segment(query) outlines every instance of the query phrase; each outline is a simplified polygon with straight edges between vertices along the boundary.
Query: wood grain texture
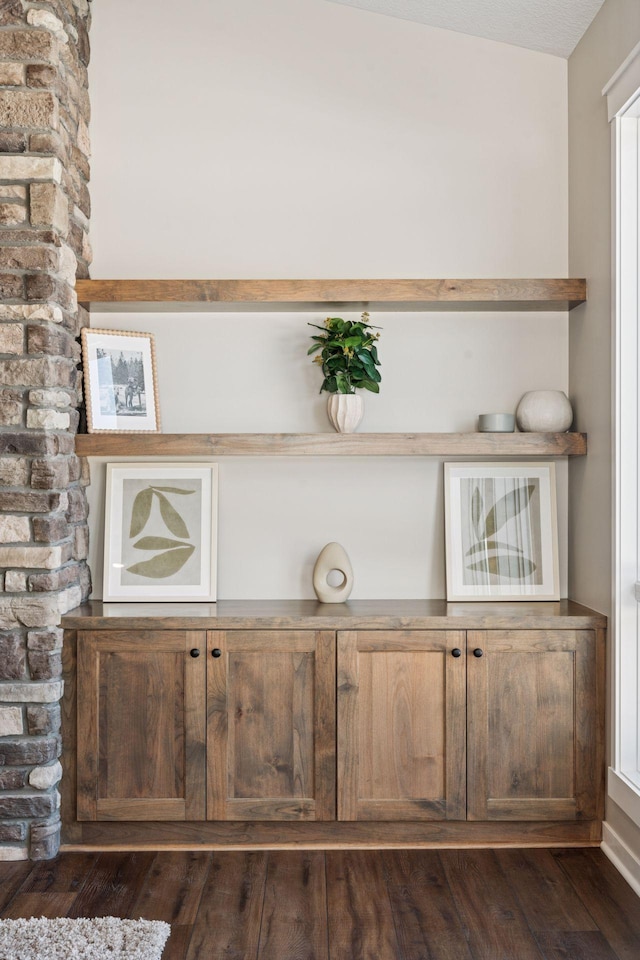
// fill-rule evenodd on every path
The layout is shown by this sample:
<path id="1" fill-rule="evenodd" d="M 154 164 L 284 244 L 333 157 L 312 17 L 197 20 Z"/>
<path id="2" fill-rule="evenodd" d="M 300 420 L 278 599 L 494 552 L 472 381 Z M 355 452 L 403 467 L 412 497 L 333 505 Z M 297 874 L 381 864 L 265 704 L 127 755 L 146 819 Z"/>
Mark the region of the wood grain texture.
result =
<path id="1" fill-rule="evenodd" d="M 304 280 L 97 280 L 77 279 L 76 290 L 80 302 L 147 302 L 266 303 L 284 303 L 288 302 L 343 305 L 356 304 L 370 304 L 372 308 L 387 303 L 412 303 L 416 309 L 432 304 L 457 303 L 473 303 L 478 306 L 505 303 L 520 306 L 529 304 L 536 309 L 570 309 L 586 300 L 586 281 L 582 279 L 380 279 Z"/>
<path id="2" fill-rule="evenodd" d="M 91 433 L 76 435 L 75 446 L 77 456 L 124 456 L 147 457 L 197 456 L 206 457 L 237 456 L 353 456 L 512 457 L 545 457 L 584 456 L 587 451 L 587 438 L 585 433 L 366 433 L 341 434 L 333 432 L 305 434 L 160 434 Z"/>
<path id="3" fill-rule="evenodd" d="M 597 757 L 604 743 L 600 708 L 603 682 L 597 678 L 596 659 L 602 668 L 604 632 L 563 630 L 567 622 L 602 624 L 603 618 L 566 601 L 561 604 L 526 604 L 527 616 L 512 616 L 519 629 L 484 631 L 470 637 L 470 652 L 479 642 L 487 646 L 497 667 L 487 674 L 488 658 L 467 657 L 470 671 L 485 672 L 485 690 L 493 692 L 480 711 L 488 719 L 481 752 L 485 766 L 483 821 L 514 820 L 509 829 L 484 823 L 455 825 L 465 817 L 465 657 L 451 657 L 453 646 L 465 647 L 465 631 L 384 630 L 340 631 L 355 636 L 355 683 L 344 683 L 344 659 L 341 654 L 340 695 L 354 696 L 355 747 L 340 751 L 341 811 L 356 820 L 387 821 L 385 843 L 423 846 L 456 843 L 591 843 L 599 840 L 602 774 Z M 209 818 L 238 820 L 237 829 L 202 823 L 200 830 L 171 829 L 168 821 L 186 817 L 182 793 L 168 797 L 171 775 L 162 772 L 163 795 L 143 795 L 136 770 L 126 791 L 89 789 L 96 798 L 96 816 L 121 821 L 119 833 L 76 823 L 73 811 L 64 811 L 64 843 L 110 847 L 116 843 L 177 845 L 234 847 L 299 845 L 334 846 L 375 845 L 377 833 L 351 829 L 355 824 L 335 824 L 335 636 L 333 630 L 253 630 L 210 631 L 207 650 L 232 645 L 239 698 L 229 703 L 228 656 L 209 658 L 209 730 L 214 749 L 209 762 Z M 113 676 L 91 681 L 107 705 L 100 711 L 100 697 L 88 696 L 97 717 L 109 715 L 131 700 L 142 703 L 146 695 L 127 687 L 131 664 L 135 661 L 135 684 L 149 672 L 137 659 L 150 649 L 173 657 L 180 637 L 183 655 L 205 637 L 203 631 L 88 631 Z M 199 734 L 196 756 L 202 757 L 205 695 L 203 671 L 192 695 Z M 584 653 L 584 665 L 575 671 L 578 694 L 584 687 L 590 695 L 581 711 L 574 696 L 574 672 L 550 667 L 570 655 L 578 663 Z M 108 782 L 109 750 L 84 747 L 101 783 Z M 349 624 L 365 613 L 379 625 L 386 622 L 379 605 L 365 602 L 364 608 L 339 617 Z M 508 621 L 500 603 L 483 607 L 481 622 Z M 417 601 L 417 608 L 436 616 L 457 605 Z M 505 749 L 496 751 L 489 769 L 489 719 Z M 67 669 L 72 669 L 76 634 L 68 632 Z M 472 733 L 481 696 L 470 699 L 469 728 Z M 270 834 L 258 821 L 279 819 L 283 830 Z M 291 613 L 291 603 L 268 604 L 269 613 Z M 556 629 L 539 630 L 538 605 Z M 428 823 L 432 818 L 452 820 L 449 831 Z M 187 689 L 179 669 L 169 687 Z M 590 821 L 579 831 L 570 822 L 578 815 Z M 135 828 L 135 821 L 154 820 L 151 831 Z M 572 701 L 570 726 L 559 705 Z M 224 762 L 212 759 L 225 736 Z M 161 715 L 182 716 L 174 701 Z M 575 804 L 583 777 L 584 812 Z M 301 614 L 309 614 L 314 604 L 293 604 Z M 234 614 L 247 613 L 246 605 L 230 604 Z M 65 701 L 64 716 L 73 717 L 73 705 Z M 200 772 L 196 779 L 202 804 L 203 780 Z M 135 722 L 145 740 L 148 724 Z M 73 761 L 67 757 L 69 780 L 73 782 Z M 225 730 L 235 730 L 230 748 Z M 475 747 L 469 742 L 470 769 Z M 142 750 L 155 758 L 156 747 Z M 455 615 L 443 621 L 458 624 Z M 284 784 L 279 794 L 272 783 Z M 528 669 L 516 669 L 522 659 Z"/>
<path id="4" fill-rule="evenodd" d="M 190 942 L 211 864 L 211 854 L 200 851 L 166 852 L 156 855 L 147 877 L 146 882 L 131 911 L 133 917 L 142 917 L 148 920 L 160 920 L 171 924 L 171 933 L 162 955 L 162 960 L 183 960 Z"/>
<path id="5" fill-rule="evenodd" d="M 473 943 L 473 960 L 541 960 L 542 955 L 511 888 L 510 884 L 502 872 L 492 851 L 461 850 L 448 854 L 443 860 L 446 875 L 468 940 Z"/>
<path id="6" fill-rule="evenodd" d="M 24 883 L 28 879 L 32 866 L 30 863 L 22 861 L 0 863 L 0 912 L 4 915 L 9 905 Z"/>
<path id="7" fill-rule="evenodd" d="M 71 908 L 66 914 L 71 917 L 103 917 L 110 916 L 129 917 L 136 900 L 145 886 L 155 855 L 149 852 L 137 852 L 129 855 L 119 852 L 102 852 L 88 875 Z"/>
<path id="8" fill-rule="evenodd" d="M 385 821 L 382 827 L 379 822 L 310 822 L 212 821 L 199 823 L 179 822 L 87 822 L 80 824 L 81 841 L 63 845 L 69 851 L 160 849 L 194 850 L 199 849 L 276 849 L 301 848 L 338 849 L 361 848 L 385 849 L 398 847 L 423 848 L 521 846 L 544 847 L 599 846 L 602 831 L 600 821 L 532 821 L 526 822 L 504 821 L 468 822 L 462 821 L 424 820 L 419 822 L 403 821 Z"/>
<path id="9" fill-rule="evenodd" d="M 463 821 L 467 819 L 467 760 L 466 683 L 465 654 L 467 640 L 465 632 L 450 631 L 446 633 L 444 726 L 445 746 L 445 818 L 450 821 Z M 462 656 L 458 658 L 453 657 L 452 652 L 455 647 L 462 651 Z"/>
<path id="10" fill-rule="evenodd" d="M 269 854 L 258 956 L 258 960 L 329 960 L 327 929 L 327 900 L 325 874 L 325 858 L 323 852 L 273 852 Z"/>
<path id="11" fill-rule="evenodd" d="M 400 951 L 399 955 L 405 960 L 473 960 L 461 921 L 438 853 L 434 851 L 399 850 L 382 852 L 386 884 L 391 904 Z"/>
<path id="12" fill-rule="evenodd" d="M 62 619 L 64 627 L 75 630 L 90 629 L 113 630 L 175 629 L 302 630 L 410 630 L 414 629 L 457 630 L 492 629 L 552 630 L 606 628 L 606 617 L 569 599 L 553 602 L 518 602 L 448 603 L 444 600 L 401 599 L 397 600 L 353 600 L 340 604 L 323 604 L 313 600 L 220 600 L 216 603 L 107 603 L 91 601 L 64 615 Z"/>
<path id="13" fill-rule="evenodd" d="M 619 960 L 619 958 L 600 931 L 586 932 L 557 932 L 536 934 L 536 941 L 545 960 L 566 960 L 575 958 L 581 960 Z"/>
<path id="14" fill-rule="evenodd" d="M 64 693 L 60 703 L 61 711 L 61 734 L 64 747 L 60 759 L 63 771 L 63 775 L 58 788 L 61 796 L 61 817 L 64 825 L 63 831 L 68 841 L 79 840 L 81 835 L 77 814 L 77 757 L 78 753 L 77 730 L 77 660 L 76 656 L 77 634 L 75 630 L 64 630 L 62 654 L 62 677 L 64 685 Z"/>
<path id="15" fill-rule="evenodd" d="M 54 860 L 42 861 L 34 863 L 28 877 L 19 889 L 22 894 L 49 893 L 78 893 L 95 867 L 98 857 L 96 853 L 85 853 L 63 858 L 59 861 Z"/>
<path id="16" fill-rule="evenodd" d="M 440 652 L 391 651 L 368 655 L 360 651 L 358 673 L 358 724 L 354 747 L 358 760 L 358 796 L 371 801 L 374 808 L 392 798 L 401 800 L 420 798 L 439 799 L 445 795 L 445 706 L 444 658 Z"/>
<path id="17" fill-rule="evenodd" d="M 87 859 L 85 855 L 64 853 L 47 863 L 0 863 L 0 917 L 74 914 L 99 915 L 107 909 L 111 915 L 162 920 L 171 923 L 171 936 L 163 952 L 163 960 L 329 960 L 359 960 L 521 960 L 535 955 L 546 960 L 633 960 L 640 956 L 640 901 L 600 850 L 564 850 L 437 851 L 355 851 L 337 854 L 302 850 L 264 853 L 187 853 L 115 854 Z"/>
<path id="18" fill-rule="evenodd" d="M 327 892 L 328 913 L 332 920 L 329 930 L 329 954 L 332 960 L 375 960 L 400 956 L 391 906 L 385 883 L 382 865 L 379 857 L 373 853 L 365 851 L 334 851 L 326 854 Z"/>
<path id="19" fill-rule="evenodd" d="M 267 854 L 260 852 L 251 852 L 238 855 L 223 852 L 213 855 L 208 878 L 203 890 L 198 918 L 185 960 L 252 960 L 257 956 L 266 877 Z"/>
<path id="20" fill-rule="evenodd" d="M 205 814 L 205 635 L 203 631 L 105 632 L 85 631 L 78 637 L 78 722 L 79 726 L 77 807 L 79 819 L 203 819 Z M 196 647 L 202 652 L 197 659 L 188 654 Z"/>
<path id="21" fill-rule="evenodd" d="M 54 918 L 66 915 L 72 908 L 76 899 L 76 894 L 70 893 L 54 892 L 56 893 L 20 893 L 14 897 L 9 906 L 3 913 L 3 919 L 28 919 L 35 916 L 47 918 Z"/>
<path id="22" fill-rule="evenodd" d="M 451 649 L 465 645 L 464 633 L 431 631 L 369 633 L 345 631 L 338 634 L 338 815 L 340 820 L 412 820 L 454 818 L 464 814 L 465 780 L 464 728 L 457 720 L 465 713 L 464 657 L 457 660 L 451 656 Z M 451 728 L 447 730 L 447 718 L 451 720 Z"/>
<path id="23" fill-rule="evenodd" d="M 596 656 L 594 631 L 471 631 L 468 636 L 468 818 L 478 820 L 503 819 L 508 820 L 593 818 L 600 801 L 601 770 L 597 768 L 596 732 L 601 720 L 595 716 L 596 680 Z M 473 657 L 474 648 L 485 651 L 481 658 Z"/>
<path id="24" fill-rule="evenodd" d="M 512 890 L 516 895 L 530 928 L 534 933 L 590 931 L 597 931 L 597 926 L 590 913 L 586 908 L 558 863 L 548 850 L 540 849 L 533 850 L 513 849 L 496 851 L 496 858 L 505 876 L 509 877 Z"/>
<path id="25" fill-rule="evenodd" d="M 227 708 L 229 725 L 227 753 L 230 800 L 256 800 L 303 798 L 312 796 L 314 792 L 313 745 L 313 715 L 312 660 L 307 651 L 281 651 L 275 648 L 277 641 L 273 642 L 268 653 L 234 649 L 234 637 L 228 634 Z"/>
<path id="26" fill-rule="evenodd" d="M 77 653 L 77 713 L 78 727 L 81 732 L 77 742 L 76 768 L 77 780 L 76 812 L 78 820 L 95 820 L 97 816 L 99 733 L 99 703 L 98 699 L 99 671 L 96 646 L 95 632 L 81 631 L 79 637 L 81 648 Z"/>
<path id="27" fill-rule="evenodd" d="M 335 821 L 337 815 L 336 772 L 336 641 L 334 631 L 317 631 L 316 636 L 316 648 L 315 652 L 316 666 L 314 689 L 315 782 L 315 819 L 319 821 Z"/>
<path id="28" fill-rule="evenodd" d="M 553 853 L 554 858 L 570 881 L 576 892 L 587 908 L 594 921 L 620 960 L 636 960 L 640 954 L 640 909 L 638 897 L 607 858 L 598 851 L 594 857 L 589 849 L 572 851 L 558 851 Z"/>
<path id="29" fill-rule="evenodd" d="M 212 631 L 209 635 L 208 701 L 209 733 L 208 742 L 209 770 L 208 813 L 209 819 L 256 819 L 301 820 L 328 819 L 335 815 L 333 793 L 335 745 L 330 717 L 335 713 L 335 674 L 332 635 L 291 630 L 287 631 Z M 318 770 L 329 776 L 320 787 Z M 215 647 L 223 654 L 217 658 L 210 656 Z M 316 727 L 316 719 L 322 719 L 321 728 Z M 320 793 L 319 809 L 315 798 Z"/>

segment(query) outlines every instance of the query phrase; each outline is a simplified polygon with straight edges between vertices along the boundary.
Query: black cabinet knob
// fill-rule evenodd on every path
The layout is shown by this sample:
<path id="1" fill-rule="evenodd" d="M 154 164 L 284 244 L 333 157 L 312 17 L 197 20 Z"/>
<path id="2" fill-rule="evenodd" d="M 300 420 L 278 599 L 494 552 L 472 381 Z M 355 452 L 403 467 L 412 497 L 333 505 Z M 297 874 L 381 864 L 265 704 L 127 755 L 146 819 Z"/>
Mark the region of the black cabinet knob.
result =
<path id="1" fill-rule="evenodd" d="M 217 658 L 221 657 L 222 653 L 221 649 L 215 647 L 212 651 L 212 656 L 213 658 Z"/>
<path id="2" fill-rule="evenodd" d="M 196 658 L 200 656 L 200 651 L 198 648 L 194 648 L 190 650 L 190 655 L 192 658 Z"/>
<path id="3" fill-rule="evenodd" d="M 481 648 L 477 648 L 473 650 L 473 656 L 477 658 L 481 658 L 483 655 L 483 651 Z"/>
<path id="4" fill-rule="evenodd" d="M 454 658 L 458 658 L 462 656 L 462 652 L 460 648 L 455 648 L 453 649 L 452 649 L 451 653 Z"/>

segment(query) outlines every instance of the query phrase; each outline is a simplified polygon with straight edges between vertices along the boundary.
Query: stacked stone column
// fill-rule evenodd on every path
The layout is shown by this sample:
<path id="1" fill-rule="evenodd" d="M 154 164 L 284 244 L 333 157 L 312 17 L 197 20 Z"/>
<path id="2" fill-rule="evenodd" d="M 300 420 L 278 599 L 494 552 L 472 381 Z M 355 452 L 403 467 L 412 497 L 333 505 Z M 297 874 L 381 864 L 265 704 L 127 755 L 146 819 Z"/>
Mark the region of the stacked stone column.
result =
<path id="1" fill-rule="evenodd" d="M 87 598 L 89 590 L 87 510 L 82 465 L 73 451 L 81 391 L 78 336 L 87 314 L 78 306 L 74 288 L 76 275 L 86 277 L 91 256 L 88 239 L 89 201 L 89 104 L 87 84 L 89 9 L 87 0 L 0 0 L 0 591 L 0 860 L 45 859 L 56 854 L 59 844 L 60 717 L 62 632 L 59 626 L 61 615 Z"/>

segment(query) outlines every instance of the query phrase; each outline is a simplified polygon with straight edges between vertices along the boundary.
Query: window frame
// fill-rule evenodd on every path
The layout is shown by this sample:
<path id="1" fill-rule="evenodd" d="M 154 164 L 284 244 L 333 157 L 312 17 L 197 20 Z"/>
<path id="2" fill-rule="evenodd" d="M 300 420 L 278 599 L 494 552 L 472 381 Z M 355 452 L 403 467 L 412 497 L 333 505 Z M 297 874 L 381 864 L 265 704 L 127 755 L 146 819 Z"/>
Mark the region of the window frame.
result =
<path id="1" fill-rule="evenodd" d="M 640 826 L 640 589 L 636 586 L 640 581 L 640 339 L 638 334 L 640 300 L 640 44 L 603 91 L 608 96 L 609 118 L 612 122 L 613 186 L 613 366 L 614 444 L 613 471 L 613 559 L 613 611 L 612 626 L 614 671 L 613 686 L 613 746 L 608 778 L 608 795 Z"/>

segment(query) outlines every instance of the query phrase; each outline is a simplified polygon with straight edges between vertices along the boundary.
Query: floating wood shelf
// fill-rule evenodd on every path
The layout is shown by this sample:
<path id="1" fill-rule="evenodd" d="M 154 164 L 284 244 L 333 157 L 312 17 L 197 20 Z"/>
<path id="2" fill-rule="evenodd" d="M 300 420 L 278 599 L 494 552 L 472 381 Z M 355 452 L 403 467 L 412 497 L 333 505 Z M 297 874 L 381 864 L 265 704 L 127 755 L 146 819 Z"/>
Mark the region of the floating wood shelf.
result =
<path id="1" fill-rule="evenodd" d="M 79 301 L 90 304 L 93 310 L 107 309 L 115 304 L 160 305 L 179 303 L 219 310 L 251 304 L 254 309 L 277 305 L 283 308 L 312 309 L 325 305 L 347 309 L 408 310 L 443 309 L 468 310 L 569 310 L 586 301 L 586 281 L 582 279 L 475 279 L 259 280 L 78 280 L 76 286 Z"/>
<path id="2" fill-rule="evenodd" d="M 586 454 L 586 433 L 517 433 L 505 434 L 471 433 L 382 433 L 339 434 L 335 433 L 291 434 L 138 434 L 94 433 L 77 435 L 76 452 L 82 456 L 144 457 L 149 456 L 200 456 L 209 457 L 232 456 L 357 456 L 546 457 L 579 456 Z"/>

